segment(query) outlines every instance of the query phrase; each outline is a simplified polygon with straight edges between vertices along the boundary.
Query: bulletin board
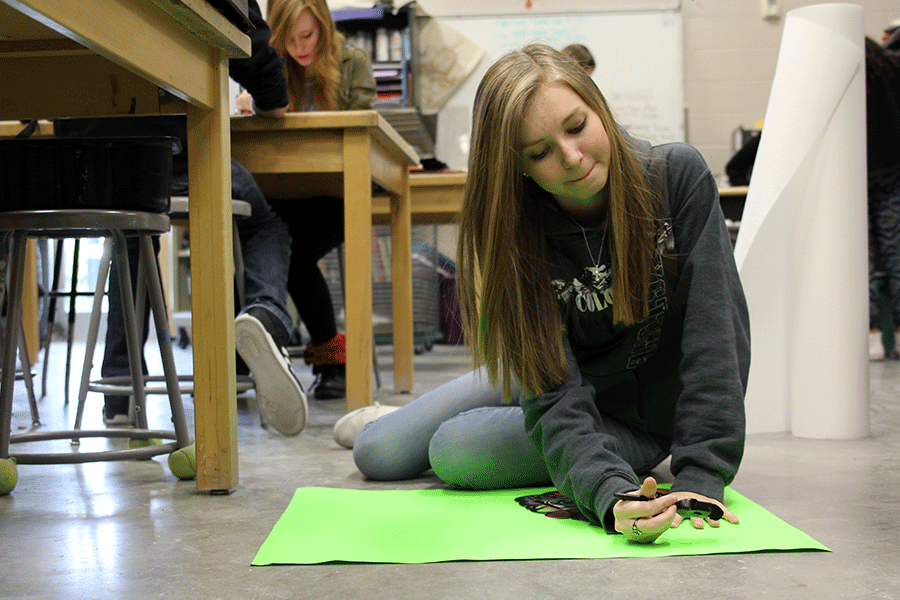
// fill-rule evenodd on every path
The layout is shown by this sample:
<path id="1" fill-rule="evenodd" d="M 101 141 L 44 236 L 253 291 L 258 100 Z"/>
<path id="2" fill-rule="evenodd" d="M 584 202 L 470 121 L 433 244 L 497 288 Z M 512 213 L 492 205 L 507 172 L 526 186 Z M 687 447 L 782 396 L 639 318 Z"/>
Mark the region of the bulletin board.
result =
<path id="1" fill-rule="evenodd" d="M 550 14 L 516 14 L 500 17 L 465 14 L 440 16 L 441 21 L 484 49 L 484 56 L 476 68 L 448 100 L 439 113 L 436 156 L 454 168 L 465 168 L 471 122 L 471 113 L 477 86 L 488 67 L 504 54 L 533 42 L 545 43 L 559 49 L 571 43 L 582 43 L 591 51 L 598 66 L 592 77 L 606 98 L 617 120 L 635 136 L 657 143 L 685 140 L 682 16 L 680 10 L 648 10 L 644 11 Z"/>

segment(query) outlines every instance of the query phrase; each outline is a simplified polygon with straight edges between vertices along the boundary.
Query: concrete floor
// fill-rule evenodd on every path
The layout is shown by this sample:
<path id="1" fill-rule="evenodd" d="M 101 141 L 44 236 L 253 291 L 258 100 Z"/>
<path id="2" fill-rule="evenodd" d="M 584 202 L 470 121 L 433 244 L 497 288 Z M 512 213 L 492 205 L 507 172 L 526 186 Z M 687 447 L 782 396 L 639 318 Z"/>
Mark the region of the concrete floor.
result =
<path id="1" fill-rule="evenodd" d="M 343 401 L 310 401 L 310 423 L 298 437 L 288 438 L 261 430 L 255 410 L 239 405 L 240 483 L 230 496 L 213 496 L 197 491 L 194 483 L 175 480 L 161 456 L 149 461 L 42 466 L 20 465 L 18 486 L 10 496 L 0 497 L 0 538 L 3 542 L 0 598 L 417 598 L 675 598 L 708 599 L 807 598 L 900 599 L 900 573 L 894 543 L 900 532 L 900 361 L 871 361 L 872 436 L 856 441 L 817 441 L 780 434 L 751 434 L 735 489 L 834 550 L 830 553 L 771 553 L 646 559 L 468 562 L 415 565 L 373 564 L 330 564 L 315 566 L 250 567 L 253 557 L 299 486 L 313 485 L 367 489 L 440 487 L 434 476 L 388 485 L 365 481 L 353 465 L 351 453 L 332 442 L 332 424 L 343 414 Z M 466 349 L 438 346 L 416 358 L 416 387 L 413 395 L 378 394 L 382 403 L 402 403 L 469 369 Z M 63 408 L 59 382 L 39 405 L 47 427 L 58 427 L 70 412 Z M 30 425 L 23 387 L 18 383 L 12 430 Z M 51 381 L 61 381 L 64 346 L 55 343 L 51 353 Z M 85 427 L 99 426 L 100 395 L 91 394 Z M 385 386 L 391 388 L 389 348 L 378 348 Z M 313 377 L 305 366 L 296 365 L 304 385 Z M 180 364 L 190 364 L 189 351 L 177 351 Z"/>

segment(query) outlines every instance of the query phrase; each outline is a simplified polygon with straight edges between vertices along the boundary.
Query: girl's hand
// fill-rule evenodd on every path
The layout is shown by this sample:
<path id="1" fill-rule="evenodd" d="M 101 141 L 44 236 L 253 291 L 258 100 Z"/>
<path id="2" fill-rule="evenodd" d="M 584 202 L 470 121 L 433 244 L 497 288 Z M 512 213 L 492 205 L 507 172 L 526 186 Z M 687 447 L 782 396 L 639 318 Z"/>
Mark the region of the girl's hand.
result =
<path id="1" fill-rule="evenodd" d="M 733 524 L 739 524 L 739 518 L 721 503 L 710 498 L 691 492 L 673 492 L 670 496 L 674 496 L 678 500 L 692 498 L 717 505 L 723 509 L 723 518 Z M 693 527 L 699 529 L 703 529 L 707 521 L 710 526 L 715 528 L 720 526 L 720 520 L 705 518 L 691 517 L 690 520 Z M 674 528 L 679 526 L 685 518 L 677 514 L 671 526 Z"/>
<path id="2" fill-rule="evenodd" d="M 242 91 L 236 99 L 236 107 L 238 114 L 249 115 L 254 115 L 252 96 L 246 91 Z"/>
<path id="3" fill-rule="evenodd" d="M 626 536 L 629 541 L 648 544 L 653 542 L 667 530 L 677 517 L 675 505 L 678 499 L 674 494 L 662 496 L 648 501 L 636 501 L 620 500 L 614 505 L 615 529 Z M 654 498 L 657 491 L 657 481 L 652 477 L 647 477 L 637 493 L 642 496 L 649 498 Z"/>

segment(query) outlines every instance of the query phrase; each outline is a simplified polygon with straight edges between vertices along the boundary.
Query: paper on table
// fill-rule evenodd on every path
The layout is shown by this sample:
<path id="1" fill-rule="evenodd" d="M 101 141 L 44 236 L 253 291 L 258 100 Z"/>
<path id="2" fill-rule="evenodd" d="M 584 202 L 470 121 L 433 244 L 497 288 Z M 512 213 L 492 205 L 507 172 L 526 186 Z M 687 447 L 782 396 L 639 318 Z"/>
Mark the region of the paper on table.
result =
<path id="1" fill-rule="evenodd" d="M 769 551 L 828 550 L 825 546 L 731 489 L 726 489 L 725 503 L 742 520 L 739 526 L 725 522 L 717 529 L 694 530 L 687 524 L 669 531 L 652 545 L 638 545 L 582 521 L 552 519 L 524 508 L 514 500 L 519 496 L 545 493 L 548 488 L 491 491 L 419 490 L 357 490 L 310 487 L 299 489 L 253 560 L 253 565 L 290 564 L 313 564 L 336 561 L 378 563 L 425 563 L 462 560 L 512 560 L 670 556 Z"/>
<path id="2" fill-rule="evenodd" d="M 789 431 L 804 437 L 843 439 L 861 437 L 868 434 L 868 333 L 864 34 L 862 7 L 848 4 L 828 4 L 807 7 L 788 12 L 761 139 L 734 253 L 750 309 L 753 355 L 747 394 L 747 431 Z"/>

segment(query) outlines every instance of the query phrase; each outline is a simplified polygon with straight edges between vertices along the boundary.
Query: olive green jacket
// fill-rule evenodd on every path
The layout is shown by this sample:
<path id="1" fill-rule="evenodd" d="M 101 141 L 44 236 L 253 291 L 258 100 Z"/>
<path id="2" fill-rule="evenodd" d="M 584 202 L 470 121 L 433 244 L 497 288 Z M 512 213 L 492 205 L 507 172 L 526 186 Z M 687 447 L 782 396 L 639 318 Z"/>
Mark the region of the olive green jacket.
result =
<path id="1" fill-rule="evenodd" d="M 352 46 L 345 45 L 341 66 L 341 75 L 338 92 L 338 104 L 340 110 L 367 110 L 373 108 L 376 96 L 376 86 L 371 62 L 365 52 Z"/>

